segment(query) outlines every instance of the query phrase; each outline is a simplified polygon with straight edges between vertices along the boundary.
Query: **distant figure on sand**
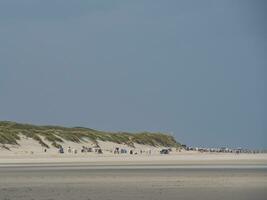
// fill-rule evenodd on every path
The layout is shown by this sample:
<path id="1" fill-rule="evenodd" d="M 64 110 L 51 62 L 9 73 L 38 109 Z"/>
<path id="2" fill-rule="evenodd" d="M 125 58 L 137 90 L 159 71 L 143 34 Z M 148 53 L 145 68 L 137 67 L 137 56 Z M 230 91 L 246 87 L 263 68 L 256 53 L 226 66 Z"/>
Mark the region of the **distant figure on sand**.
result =
<path id="1" fill-rule="evenodd" d="M 116 147 L 114 153 L 115 154 L 119 154 L 119 147 Z"/>
<path id="2" fill-rule="evenodd" d="M 72 150 L 73 154 L 77 154 L 77 151 L 74 147 Z"/>
<path id="3" fill-rule="evenodd" d="M 60 145 L 59 149 L 59 153 L 63 154 L 64 152 L 64 150 Z"/>

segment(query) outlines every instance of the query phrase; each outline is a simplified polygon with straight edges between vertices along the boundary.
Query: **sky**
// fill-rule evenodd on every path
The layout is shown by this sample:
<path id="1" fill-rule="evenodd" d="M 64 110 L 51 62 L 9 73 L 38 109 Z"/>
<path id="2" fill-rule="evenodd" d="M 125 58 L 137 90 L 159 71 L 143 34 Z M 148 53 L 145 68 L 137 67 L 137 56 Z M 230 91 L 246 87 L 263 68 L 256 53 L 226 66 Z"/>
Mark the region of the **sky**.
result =
<path id="1" fill-rule="evenodd" d="M 174 135 L 177 140 L 190 146 L 207 147 L 220 147 L 267 148 L 267 23 L 267 3 L 263 0 L 223 0 L 198 1 L 154 0 L 105 0 L 77 1 L 67 0 L 0 0 L 0 120 L 5 120 L 42 125 L 82 126 L 109 131 L 129 131 L 134 132 L 145 131 L 162 132 Z"/>

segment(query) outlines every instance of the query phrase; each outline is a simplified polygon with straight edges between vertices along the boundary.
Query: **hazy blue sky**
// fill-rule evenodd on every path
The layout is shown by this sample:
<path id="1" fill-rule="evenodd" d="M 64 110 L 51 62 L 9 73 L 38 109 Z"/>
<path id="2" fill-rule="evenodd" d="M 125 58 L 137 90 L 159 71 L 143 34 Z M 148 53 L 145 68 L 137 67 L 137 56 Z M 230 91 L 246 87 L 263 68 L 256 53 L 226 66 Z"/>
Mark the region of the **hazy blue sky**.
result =
<path id="1" fill-rule="evenodd" d="M 179 141 L 190 145 L 203 146 L 223 146 L 227 145 L 235 147 L 267 148 L 267 87 L 267 24 L 267 1 L 224 0 L 219 1 L 137 0 L 132 1 L 122 0 L 91 1 L 67 0 L 0 0 L 0 120 L 9 120 L 29 123 L 74 126 L 84 126 L 102 130 L 123 131 L 157 131 L 173 133 Z"/>

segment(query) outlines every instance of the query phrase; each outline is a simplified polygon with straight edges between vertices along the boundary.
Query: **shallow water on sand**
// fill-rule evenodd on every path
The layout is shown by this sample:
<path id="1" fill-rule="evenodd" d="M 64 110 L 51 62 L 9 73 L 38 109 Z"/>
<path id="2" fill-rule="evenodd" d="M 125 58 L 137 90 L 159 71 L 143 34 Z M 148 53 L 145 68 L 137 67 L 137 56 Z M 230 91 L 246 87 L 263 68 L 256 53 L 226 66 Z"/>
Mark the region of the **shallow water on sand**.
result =
<path id="1" fill-rule="evenodd" d="M 267 195 L 267 168 L 263 166 L 259 167 L 255 166 L 245 167 L 218 166 L 214 167 L 194 167 L 189 168 L 189 166 L 177 167 L 160 166 L 156 167 L 137 167 L 133 166 L 129 168 L 123 166 L 107 167 L 106 168 L 85 166 L 80 167 L 76 164 L 75 167 L 34 167 L 30 166 L 18 167 L 0 167 L 0 200 L 64 200 L 68 199 L 83 200 L 100 200 L 113 199 L 120 200 L 125 199 L 129 200 L 144 199 L 218 199 L 266 199 Z"/>

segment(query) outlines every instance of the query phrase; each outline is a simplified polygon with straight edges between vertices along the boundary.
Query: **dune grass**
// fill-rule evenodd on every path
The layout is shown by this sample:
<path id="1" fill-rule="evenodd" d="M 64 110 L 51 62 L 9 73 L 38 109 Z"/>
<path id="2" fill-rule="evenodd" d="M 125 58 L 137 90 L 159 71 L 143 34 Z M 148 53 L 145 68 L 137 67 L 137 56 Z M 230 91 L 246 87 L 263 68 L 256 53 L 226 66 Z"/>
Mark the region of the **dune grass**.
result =
<path id="1" fill-rule="evenodd" d="M 62 145 L 60 145 L 63 141 L 62 139 L 78 143 L 84 140 L 89 139 L 97 144 L 97 141 L 108 141 L 120 144 L 126 144 L 130 146 L 134 146 L 134 143 L 154 146 L 177 147 L 181 145 L 175 140 L 173 136 L 167 134 L 159 133 L 152 133 L 148 132 L 136 133 L 119 132 L 115 133 L 95 130 L 90 128 L 78 127 L 71 128 L 56 126 L 40 126 L 28 124 L 23 124 L 14 122 L 6 121 L 0 121 L 0 144 L 10 144 L 17 145 L 21 135 L 31 138 L 39 142 L 43 146 L 49 148 L 49 145 L 59 148 Z"/>

